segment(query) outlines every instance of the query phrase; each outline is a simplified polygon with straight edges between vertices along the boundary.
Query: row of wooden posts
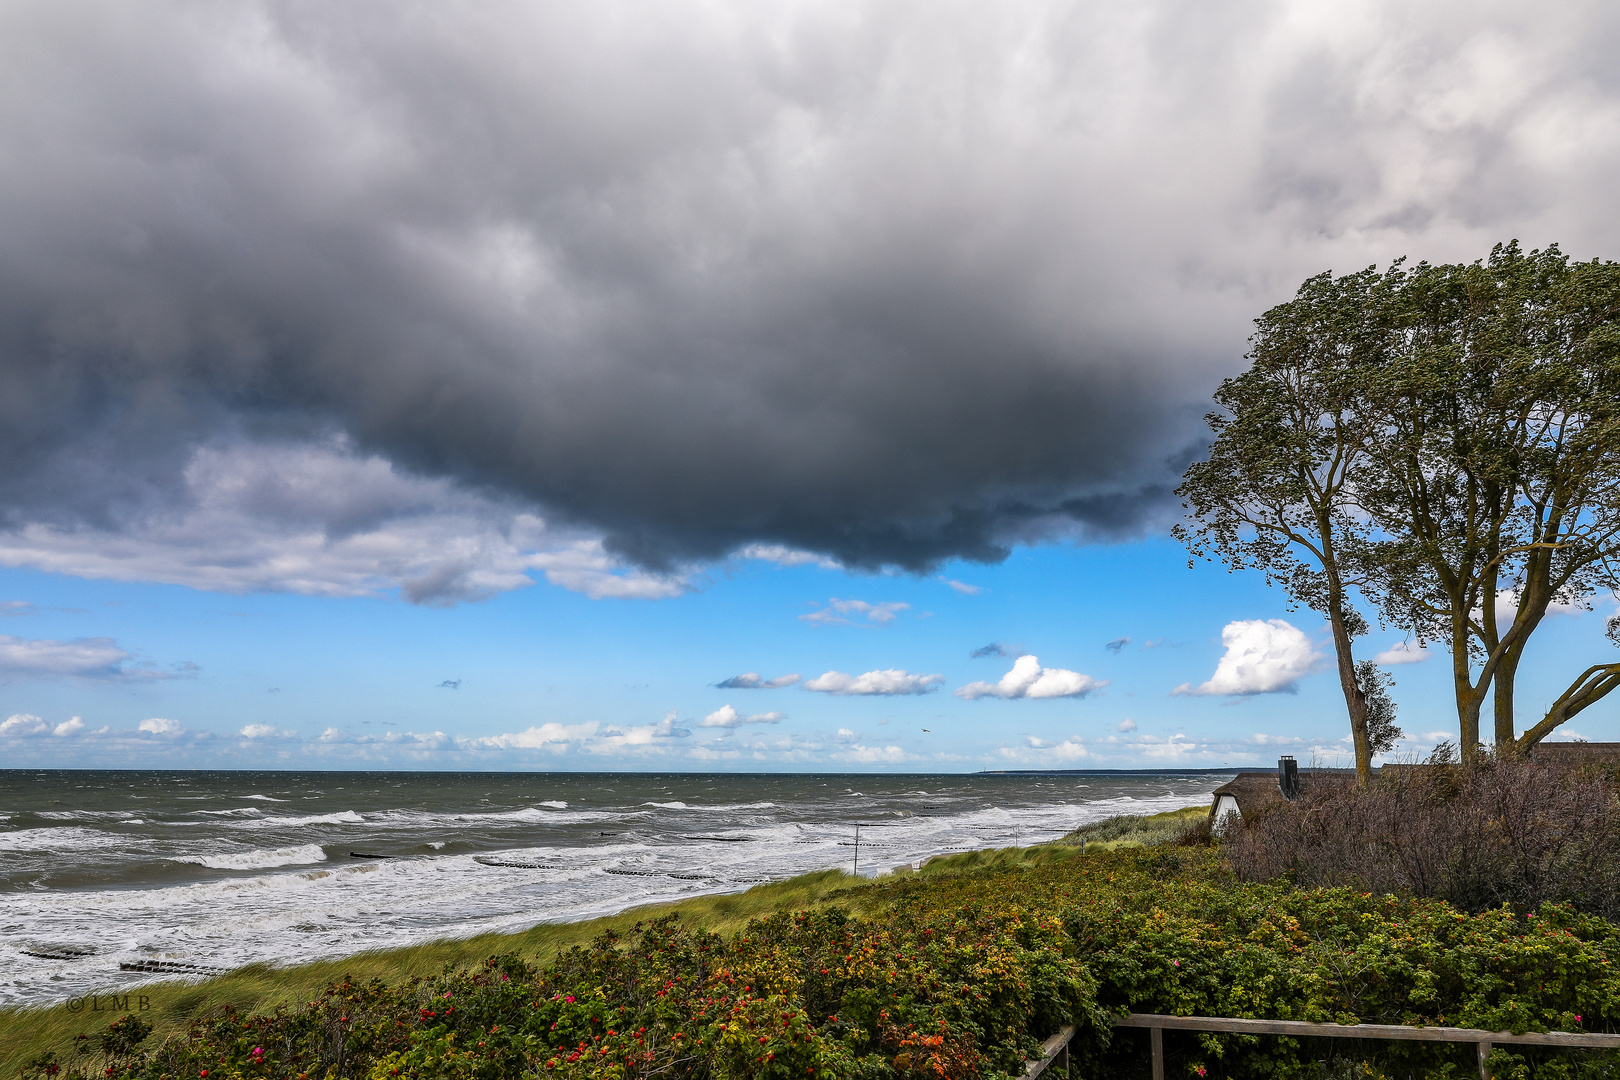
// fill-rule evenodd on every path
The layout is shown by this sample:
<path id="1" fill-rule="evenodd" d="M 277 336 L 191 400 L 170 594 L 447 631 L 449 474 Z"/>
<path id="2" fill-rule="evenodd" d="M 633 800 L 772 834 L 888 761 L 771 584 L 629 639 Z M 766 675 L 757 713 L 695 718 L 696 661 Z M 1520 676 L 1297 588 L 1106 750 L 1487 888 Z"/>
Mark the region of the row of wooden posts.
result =
<path id="1" fill-rule="evenodd" d="M 1114 1019 L 1115 1027 L 1148 1029 L 1153 1080 L 1164 1080 L 1163 1030 L 1207 1031 L 1251 1035 L 1275 1035 L 1383 1040 L 1471 1043 L 1476 1046 L 1480 1080 L 1492 1080 L 1487 1061 L 1493 1045 L 1528 1045 L 1571 1048 L 1620 1048 L 1620 1034 L 1557 1032 L 1516 1034 L 1467 1028 L 1368 1024 L 1343 1025 L 1331 1023 L 1134 1013 Z M 1076 1029 L 1068 1025 L 1041 1045 L 1042 1056 L 1027 1065 L 1026 1080 L 1041 1076 L 1049 1067 L 1068 1067 L 1068 1047 Z"/>

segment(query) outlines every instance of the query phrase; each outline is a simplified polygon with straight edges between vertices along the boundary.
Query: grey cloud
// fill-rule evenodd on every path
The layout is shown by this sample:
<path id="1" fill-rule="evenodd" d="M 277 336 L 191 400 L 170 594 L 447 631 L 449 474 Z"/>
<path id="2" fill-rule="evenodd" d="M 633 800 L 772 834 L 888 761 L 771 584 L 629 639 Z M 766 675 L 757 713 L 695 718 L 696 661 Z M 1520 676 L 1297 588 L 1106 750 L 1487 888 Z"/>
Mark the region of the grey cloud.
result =
<path id="1" fill-rule="evenodd" d="M 1027 650 L 1021 645 L 998 642 L 993 642 L 973 650 L 967 655 L 975 659 L 1001 657 L 1019 657 L 1025 655 Z"/>
<path id="2" fill-rule="evenodd" d="M 1106 642 L 1104 648 L 1116 654 L 1120 653 L 1124 648 L 1132 642 L 1130 636 L 1123 636 Z"/>
<path id="3" fill-rule="evenodd" d="M 346 437 L 357 454 L 507 509 L 503 522 L 445 513 L 455 530 L 489 542 L 471 555 L 313 577 L 308 591 L 356 594 L 387 586 L 422 604 L 476 599 L 541 574 L 599 596 L 671 596 L 686 566 L 753 543 L 825 555 L 856 568 L 999 557 L 1016 541 L 1133 536 L 1177 512 L 1168 490 L 1202 437 L 1198 417 L 1216 379 L 1238 367 L 1248 320 L 1311 273 L 1413 255 L 1472 259 L 1501 237 L 1564 241 L 1576 255 L 1616 254 L 1609 193 L 1618 157 L 1617 12 L 1608 5 L 1346 3 L 1301 24 L 1275 6 L 1182 3 L 999 5 L 530 5 L 498 0 L 427 13 L 374 0 L 331 6 L 268 0 L 225 6 L 22 0 L 0 10 L 0 143 L 9 151 L 0 182 L 0 526 L 41 548 L 138 536 L 127 574 L 178 577 L 156 552 L 195 541 L 142 530 L 158 511 L 198 523 L 197 447 L 282 446 Z M 340 545 L 398 518 L 396 501 L 316 504 L 271 486 L 242 492 L 256 514 Z M 532 511 L 606 541 L 548 566 L 501 547 L 512 514 Z M 222 568 L 186 581 L 220 589 L 304 586 Z M 636 560 L 653 573 L 620 574 L 615 559 Z M 439 501 L 405 517 L 439 521 Z"/>
<path id="4" fill-rule="evenodd" d="M 714 685 L 718 688 L 727 689 L 772 689 L 788 687 L 797 684 L 802 678 L 797 673 L 765 679 L 755 672 L 748 672 L 725 679 Z"/>
<path id="5" fill-rule="evenodd" d="M 159 671 L 150 663 L 132 663 L 134 657 L 109 637 L 81 638 L 68 641 L 23 638 L 0 634 L 0 677 L 45 678 L 65 677 L 121 681 L 146 681 L 180 677 L 188 670 L 182 667 L 178 674 Z"/>

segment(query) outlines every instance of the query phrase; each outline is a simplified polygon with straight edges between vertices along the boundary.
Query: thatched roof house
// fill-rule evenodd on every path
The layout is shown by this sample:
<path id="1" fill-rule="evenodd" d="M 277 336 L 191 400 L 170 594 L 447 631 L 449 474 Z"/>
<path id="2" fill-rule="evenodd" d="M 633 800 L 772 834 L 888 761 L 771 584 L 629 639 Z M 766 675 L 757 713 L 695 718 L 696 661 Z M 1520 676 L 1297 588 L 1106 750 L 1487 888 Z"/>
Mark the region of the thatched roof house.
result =
<path id="1" fill-rule="evenodd" d="M 1543 741 L 1530 750 L 1530 757 L 1536 761 L 1573 767 L 1590 764 L 1609 766 L 1620 766 L 1620 742 L 1588 742 L 1574 741 L 1547 742 Z"/>
<path id="2" fill-rule="evenodd" d="M 1242 772 L 1212 793 L 1210 815 L 1217 830 L 1231 814 L 1238 820 L 1253 815 L 1271 804 L 1293 797 L 1285 793 L 1285 787 L 1293 783 L 1295 793 L 1322 784 L 1345 784 L 1353 782 L 1355 774 L 1353 769 L 1315 769 L 1299 772 L 1292 757 L 1282 757 L 1275 771 Z M 1588 765 L 1620 768 L 1620 742 L 1560 742 L 1540 742 L 1529 753 L 1534 761 L 1572 768 Z M 1389 763 L 1380 768 L 1392 772 L 1426 768 L 1423 764 Z"/>
<path id="3" fill-rule="evenodd" d="M 1280 758 L 1278 768 L 1273 771 L 1240 773 L 1232 780 L 1212 791 L 1210 815 L 1217 830 L 1234 814 L 1236 821 L 1251 816 L 1273 803 L 1297 796 L 1298 792 L 1323 784 L 1343 784 L 1353 782 L 1355 774 L 1353 769 L 1329 769 L 1315 768 L 1298 772 L 1293 757 Z M 1285 791 L 1291 784 L 1294 794 Z"/>

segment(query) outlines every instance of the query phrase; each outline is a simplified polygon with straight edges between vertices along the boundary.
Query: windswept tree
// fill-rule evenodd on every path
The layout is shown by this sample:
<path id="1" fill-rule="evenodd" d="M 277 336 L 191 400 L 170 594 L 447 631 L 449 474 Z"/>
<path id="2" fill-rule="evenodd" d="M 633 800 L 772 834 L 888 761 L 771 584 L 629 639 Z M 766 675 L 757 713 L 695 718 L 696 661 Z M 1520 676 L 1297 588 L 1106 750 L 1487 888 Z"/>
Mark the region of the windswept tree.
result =
<path id="1" fill-rule="evenodd" d="M 1377 418 L 1368 414 L 1367 371 L 1380 367 L 1401 339 L 1392 317 L 1403 275 L 1397 266 L 1383 275 L 1372 269 L 1340 277 L 1323 274 L 1306 281 L 1293 299 L 1258 318 L 1245 373 L 1222 383 L 1214 398 L 1220 409 L 1206 416 L 1214 437 L 1208 458 L 1189 467 L 1178 490 L 1191 519 L 1174 530 L 1195 557 L 1218 558 L 1231 567 L 1258 569 L 1299 603 L 1327 617 L 1352 734 L 1358 780 L 1368 782 L 1377 740 L 1369 730 L 1367 669 L 1357 669 L 1351 644 L 1368 626 L 1353 605 L 1349 590 L 1363 583 L 1358 552 L 1367 542 L 1368 523 L 1355 510 L 1352 485 L 1361 468 Z"/>
<path id="2" fill-rule="evenodd" d="M 1516 731 L 1514 681 L 1527 644 L 1553 604 L 1584 605 L 1595 592 L 1620 586 L 1615 559 L 1620 553 L 1620 263 L 1572 263 L 1555 247 L 1527 254 L 1512 244 L 1498 246 L 1487 261 L 1466 265 L 1418 266 L 1385 299 L 1394 305 L 1376 324 L 1399 326 L 1399 342 L 1378 365 L 1359 369 L 1366 426 L 1345 487 L 1371 529 L 1357 553 L 1363 590 L 1390 622 L 1449 649 L 1463 756 L 1471 759 L 1481 741 L 1481 714 L 1487 696 L 1492 699 L 1496 746 L 1524 750 L 1620 684 L 1620 663 L 1592 665 L 1522 736 Z"/>

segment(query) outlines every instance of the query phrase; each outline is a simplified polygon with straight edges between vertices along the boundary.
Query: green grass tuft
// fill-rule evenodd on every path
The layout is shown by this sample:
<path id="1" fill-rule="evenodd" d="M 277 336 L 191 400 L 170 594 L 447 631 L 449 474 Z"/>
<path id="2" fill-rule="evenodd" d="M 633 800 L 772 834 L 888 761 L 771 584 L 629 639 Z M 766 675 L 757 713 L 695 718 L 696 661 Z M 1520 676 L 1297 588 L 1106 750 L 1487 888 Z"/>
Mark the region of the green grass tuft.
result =
<path id="1" fill-rule="evenodd" d="M 1172 844 L 1208 818 L 1208 806 L 1196 806 L 1147 816 L 1120 815 L 1080 827 L 1056 842 L 1062 845 L 1080 845 L 1083 841 L 1087 849 L 1112 850 L 1120 848 Z"/>

